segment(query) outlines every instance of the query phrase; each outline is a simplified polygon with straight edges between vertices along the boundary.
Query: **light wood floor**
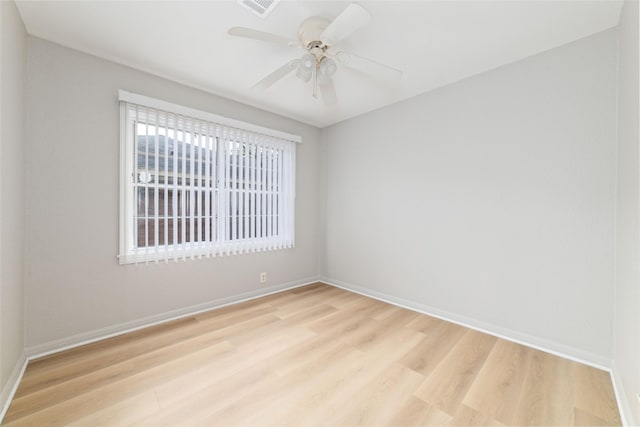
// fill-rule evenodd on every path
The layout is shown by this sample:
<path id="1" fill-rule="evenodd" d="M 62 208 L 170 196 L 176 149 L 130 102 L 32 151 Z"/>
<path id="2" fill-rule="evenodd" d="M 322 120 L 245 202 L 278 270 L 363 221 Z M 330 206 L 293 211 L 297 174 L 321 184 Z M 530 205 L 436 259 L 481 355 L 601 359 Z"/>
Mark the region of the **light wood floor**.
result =
<path id="1" fill-rule="evenodd" d="M 329 286 L 318 283 L 74 349 L 30 363 L 4 421 L 10 426 L 39 425 L 117 426 L 246 425 L 621 425 L 608 373 L 517 344 Z"/>

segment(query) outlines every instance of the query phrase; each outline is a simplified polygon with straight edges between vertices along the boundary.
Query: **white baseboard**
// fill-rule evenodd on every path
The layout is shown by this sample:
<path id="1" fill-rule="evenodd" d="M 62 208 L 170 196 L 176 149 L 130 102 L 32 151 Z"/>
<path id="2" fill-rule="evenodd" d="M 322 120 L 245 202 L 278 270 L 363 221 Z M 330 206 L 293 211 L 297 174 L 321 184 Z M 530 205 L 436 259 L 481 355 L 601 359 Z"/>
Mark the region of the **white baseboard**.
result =
<path id="1" fill-rule="evenodd" d="M 27 356 L 23 353 L 17 362 L 7 382 L 0 392 L 0 424 L 2 422 L 11 402 L 25 371 L 28 361 Z"/>
<path id="2" fill-rule="evenodd" d="M 320 281 L 329 285 L 353 292 L 404 308 L 448 321 L 475 330 L 549 353 L 606 371 L 611 372 L 611 360 L 585 351 L 541 338 L 460 315 L 383 293 L 323 276 Z"/>
<path id="3" fill-rule="evenodd" d="M 638 424 L 634 424 L 633 416 L 629 405 L 631 401 L 625 392 L 622 380 L 619 376 L 618 371 L 614 362 L 611 369 L 611 379 L 619 410 L 623 426 L 632 426 Z"/>
<path id="4" fill-rule="evenodd" d="M 264 288 L 187 307 L 103 328 L 86 332 L 69 337 L 26 348 L 26 353 L 28 360 L 32 360 L 73 348 L 131 332 L 148 327 L 191 316 L 214 309 L 239 303 L 310 284 L 318 281 L 320 277 L 316 276 Z"/>

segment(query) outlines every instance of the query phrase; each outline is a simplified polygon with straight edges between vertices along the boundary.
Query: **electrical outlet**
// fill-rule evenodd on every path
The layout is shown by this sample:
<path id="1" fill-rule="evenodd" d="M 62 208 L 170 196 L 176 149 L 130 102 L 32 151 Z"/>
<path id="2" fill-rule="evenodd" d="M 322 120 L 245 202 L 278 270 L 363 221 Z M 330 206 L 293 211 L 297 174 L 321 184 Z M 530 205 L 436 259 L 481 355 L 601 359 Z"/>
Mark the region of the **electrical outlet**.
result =
<path id="1" fill-rule="evenodd" d="M 267 280 L 267 274 L 266 272 L 262 272 L 261 274 L 260 272 L 260 278 L 259 276 L 260 283 L 265 283 Z"/>

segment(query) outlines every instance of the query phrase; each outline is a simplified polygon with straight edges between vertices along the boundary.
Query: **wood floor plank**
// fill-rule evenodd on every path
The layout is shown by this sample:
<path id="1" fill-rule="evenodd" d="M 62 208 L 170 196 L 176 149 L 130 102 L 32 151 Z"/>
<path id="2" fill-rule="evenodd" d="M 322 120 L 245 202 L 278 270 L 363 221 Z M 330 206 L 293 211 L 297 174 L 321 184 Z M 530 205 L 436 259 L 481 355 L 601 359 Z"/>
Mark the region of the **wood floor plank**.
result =
<path id="1" fill-rule="evenodd" d="M 454 324 L 442 320 L 434 317 L 425 315 L 421 315 L 411 320 L 406 326 L 411 329 L 424 333 L 428 333 L 436 327 L 443 324 L 454 325 Z M 458 327 L 462 329 L 462 327 Z"/>
<path id="2" fill-rule="evenodd" d="M 99 427 L 110 427 L 114 426 L 127 425 L 155 413 L 160 409 L 153 390 L 149 390 L 113 405 L 96 411 L 88 415 L 69 424 L 68 427 L 80 427 L 84 426 Z"/>
<path id="3" fill-rule="evenodd" d="M 341 291 L 340 289 L 335 289 L 333 297 L 329 298 L 326 303 L 335 307 L 341 309 L 355 302 L 361 302 L 367 299 L 367 298 L 359 294 L 348 292 Z"/>
<path id="4" fill-rule="evenodd" d="M 351 347 L 329 334 L 317 335 L 292 346 L 273 357 L 266 359 L 271 369 L 279 375 L 284 376 L 301 369 L 311 370 L 311 372 L 320 371 L 329 363 L 335 353 L 346 353 Z"/>
<path id="5" fill-rule="evenodd" d="M 317 290 L 321 290 L 325 291 L 333 289 L 332 287 L 328 286 L 327 285 L 320 282 L 316 282 L 316 283 L 311 284 L 301 287 L 292 289 L 290 293 L 298 295 L 301 294 L 307 294 L 311 292 L 316 292 Z"/>
<path id="6" fill-rule="evenodd" d="M 574 408 L 574 421 L 573 425 L 578 426 L 597 426 L 599 427 L 616 425 L 618 424 L 612 424 L 602 419 L 597 417 L 590 413 L 582 410 L 578 408 Z"/>
<path id="7" fill-rule="evenodd" d="M 252 385 L 259 384 L 263 386 L 267 378 L 278 379 L 272 368 L 272 359 L 278 359 L 279 354 L 305 340 L 307 334 L 297 335 L 289 334 L 286 341 L 280 340 L 262 351 L 257 351 L 250 347 L 241 347 L 204 365 L 197 370 L 175 378 L 155 387 L 156 393 L 161 407 L 166 408 L 162 417 L 167 418 L 171 414 L 180 414 L 194 402 L 198 402 L 199 396 L 210 396 L 216 394 L 220 388 L 233 390 L 239 387 L 250 390 L 252 389 Z M 225 406 L 221 403 L 232 404 L 233 393 L 223 399 L 217 398 L 217 409 L 221 409 Z M 193 418 L 195 413 L 203 417 L 215 409 L 209 405 L 207 412 L 189 410 L 189 416 Z M 248 375 L 252 382 L 239 384 L 236 381 L 242 381 Z M 238 397 L 244 395 L 237 392 Z M 255 371 L 257 376 L 253 377 Z M 171 407 L 177 405 L 176 409 Z M 157 417 L 153 420 L 158 421 Z M 227 384 L 231 381 L 231 385 Z"/>
<path id="8" fill-rule="evenodd" d="M 574 396 L 573 362 L 544 352 L 532 349 L 531 361 L 515 412 L 513 424 L 518 425 L 527 425 L 564 426 L 571 425 L 573 420 Z"/>
<path id="9" fill-rule="evenodd" d="M 404 329 L 404 326 L 419 315 L 409 310 L 397 308 L 382 320 L 370 319 L 369 324 L 376 327 L 363 328 L 359 333 L 353 334 L 351 344 L 365 351 L 372 349 L 379 343 L 385 341 L 387 337 L 396 336 L 402 334 L 421 338 L 425 335 L 416 331 Z"/>
<path id="10" fill-rule="evenodd" d="M 417 390 L 415 395 L 451 415 L 455 415 L 465 396 L 475 380 L 477 375 L 496 342 L 496 338 L 476 331 L 468 330 L 460 340 L 435 369 L 434 371 Z"/>
<path id="11" fill-rule="evenodd" d="M 337 338 L 353 346 L 365 351 L 376 345 L 385 341 L 385 337 L 392 334 L 410 336 L 418 336 L 422 337 L 422 335 L 414 331 L 401 331 L 396 328 L 402 328 L 402 319 L 398 327 L 392 322 L 379 321 L 372 318 L 362 318 L 357 321 L 355 321 L 344 324 Z"/>
<path id="12" fill-rule="evenodd" d="M 609 425 L 621 425 L 621 422 L 609 373 L 583 364 L 574 363 L 574 377 L 575 407 L 585 412 L 603 420 Z"/>
<path id="13" fill-rule="evenodd" d="M 423 339 L 400 360 L 400 363 L 415 371 L 428 377 L 436 367 L 462 337 L 466 330 L 463 328 L 453 324 L 445 322 L 439 322 L 437 323 L 429 323 L 430 327 L 426 329 L 422 328 L 416 329 L 425 334 Z M 420 316 L 426 318 L 428 316 Z"/>
<path id="14" fill-rule="evenodd" d="M 415 390 L 424 381 L 424 376 L 399 364 L 392 364 L 388 369 L 373 377 L 368 383 L 363 386 L 361 391 L 352 396 L 339 407 L 333 407 L 332 416 L 328 421 L 330 425 L 339 423 L 353 425 L 387 425 L 397 416 L 399 408 L 410 398 Z"/>
<path id="15" fill-rule="evenodd" d="M 463 401 L 465 405 L 505 424 L 512 424 L 522 388 L 531 362 L 532 350 L 522 345 L 504 340 L 498 340 L 486 360 Z"/>
<path id="16" fill-rule="evenodd" d="M 252 370 L 270 375 L 272 372 L 267 364 L 263 362 L 263 358 L 255 356 L 255 352 L 248 350 L 241 351 L 234 349 L 209 360 L 191 370 L 175 376 L 162 383 L 155 386 L 154 388 L 159 405 L 164 409 L 184 399 L 188 399 L 200 391 L 224 382 L 240 373 L 248 374 L 251 381 L 256 381 L 260 379 L 260 375 L 252 376 Z M 235 380 L 240 381 L 237 377 Z"/>
<path id="17" fill-rule="evenodd" d="M 619 425 L 620 419 L 608 373 L 437 319 L 323 284 L 312 284 L 156 326 L 30 362 L 2 425 L 15 426 L 199 426 L 428 425 Z"/>
<path id="18" fill-rule="evenodd" d="M 316 304 L 303 310 L 293 314 L 289 316 L 282 316 L 280 312 L 275 313 L 282 319 L 286 319 L 289 323 L 294 324 L 306 325 L 309 322 L 318 320 L 330 315 L 338 311 L 339 310 L 329 304 L 319 303 L 321 304 Z"/>
<path id="19" fill-rule="evenodd" d="M 320 340 L 315 336 L 305 340 L 306 335 L 297 336 L 289 335 L 289 341 L 281 341 L 259 351 L 249 346 L 237 348 L 214 359 L 195 370 L 174 378 L 155 388 L 160 405 L 164 408 L 171 406 L 184 399 L 191 399 L 194 395 L 210 388 L 242 372 L 246 373 L 253 369 L 259 369 L 266 372 L 271 376 L 279 371 L 280 364 L 284 372 L 298 368 L 302 361 L 312 362 L 314 358 L 300 358 L 300 351 L 314 351 L 314 356 L 323 357 L 325 362 L 331 359 L 330 352 L 341 344 L 339 341 L 326 339 Z"/>
<path id="20" fill-rule="evenodd" d="M 307 327 L 317 333 L 328 333 L 340 337 L 344 333 L 348 331 L 359 327 L 366 323 L 370 319 L 366 315 L 367 305 L 359 301 L 352 306 L 354 309 L 353 311 L 343 309 L 331 314 L 307 323 Z"/>
<path id="21" fill-rule="evenodd" d="M 371 300 L 367 301 L 365 310 L 360 311 L 360 313 L 368 318 L 372 318 L 378 320 L 382 320 L 388 318 L 386 317 L 401 310 L 404 311 L 411 312 L 409 311 L 383 302 L 378 300 Z M 342 308 L 345 309 L 350 310 L 350 306 L 346 306 Z"/>
<path id="22" fill-rule="evenodd" d="M 306 327 L 286 324 L 288 322 L 280 321 L 258 326 L 251 330 L 245 330 L 240 333 L 229 336 L 227 340 L 237 347 L 241 348 L 246 346 L 254 348 L 255 351 L 259 351 L 267 347 L 272 347 L 279 344 L 281 341 L 288 342 L 298 342 L 303 339 L 312 337 L 317 334 Z"/>
<path id="23" fill-rule="evenodd" d="M 458 408 L 456 413 L 450 423 L 451 426 L 502 426 L 505 425 L 487 415 L 480 412 L 463 404 L 458 407 Z"/>
<path id="24" fill-rule="evenodd" d="M 312 425 L 317 424 L 326 425 L 332 414 L 346 402 L 350 402 L 362 394 L 368 384 L 392 365 L 396 364 L 399 359 L 423 337 L 418 332 L 403 336 L 396 336 L 392 339 L 386 339 L 379 342 L 366 352 L 355 347 L 350 347 L 361 355 L 351 363 L 343 363 L 339 370 L 334 371 L 334 376 L 325 376 L 322 372 L 317 378 L 317 384 L 312 389 L 311 398 L 294 398 L 288 404 L 293 403 L 292 409 L 286 418 L 295 420 L 298 425 Z M 332 408 L 329 414 L 327 408 Z"/>
<path id="25" fill-rule="evenodd" d="M 198 320 L 202 321 L 208 319 L 224 319 L 228 321 L 233 321 L 236 319 L 244 317 L 248 313 L 259 314 L 256 312 L 273 311 L 277 310 L 269 300 L 268 301 L 269 295 L 267 297 L 245 301 L 240 303 L 221 307 L 214 310 L 205 311 L 197 314 L 194 317 Z M 287 295 L 273 294 L 272 297 L 283 299 L 287 298 Z"/>
<path id="26" fill-rule="evenodd" d="M 452 416 L 428 404 L 422 400 L 414 397 L 409 397 L 399 406 L 395 415 L 389 422 L 389 426 L 442 426 L 449 425 L 452 419 Z"/>
<path id="27" fill-rule="evenodd" d="M 326 408 L 323 404 L 331 396 L 335 396 L 336 391 L 352 379 L 355 372 L 361 372 L 366 369 L 367 364 L 364 358 L 364 354 L 356 349 L 348 349 L 338 355 L 339 363 L 334 363 L 327 366 L 322 370 L 302 368 L 298 369 L 279 379 L 276 383 L 268 384 L 259 384 L 247 395 L 206 418 L 198 421 L 203 425 L 309 425 L 311 420 L 322 421 L 326 416 Z M 274 389 L 279 391 L 274 394 Z M 323 409 L 318 412 L 319 407 Z"/>
<path id="28" fill-rule="evenodd" d="M 283 303 L 278 302 L 276 314 L 282 319 L 286 319 L 311 308 L 324 304 L 326 300 L 322 295 L 328 292 L 323 289 L 318 289 L 313 292 L 302 294 L 296 294 L 297 298 L 289 300 Z"/>
<path id="29" fill-rule="evenodd" d="M 257 364 L 234 373 L 217 381 L 205 376 L 200 376 L 195 383 L 191 383 L 188 389 L 179 387 L 179 383 L 172 384 L 168 383 L 162 387 L 166 399 L 161 398 L 161 389 L 156 389 L 161 409 L 150 416 L 131 423 L 131 425 L 142 427 L 157 427 L 164 426 L 168 427 L 190 425 L 206 425 L 202 420 L 241 399 L 246 395 L 250 394 L 258 384 L 273 384 L 279 378 L 263 364 Z M 221 425 L 215 422 L 208 425 Z"/>
<path id="30" fill-rule="evenodd" d="M 208 421 L 213 423 L 215 418 L 224 420 L 224 424 L 240 423 L 241 418 L 249 425 L 263 424 L 272 425 L 313 425 L 317 423 L 326 425 L 331 414 L 327 412 L 327 408 L 332 408 L 332 413 L 339 406 L 357 396 L 367 383 L 395 359 L 400 357 L 420 338 L 420 334 L 414 332 L 411 336 L 399 337 L 395 340 L 385 340 L 385 344 L 380 343 L 373 351 L 363 352 L 352 346 L 345 346 L 351 349 L 341 360 L 337 361 L 330 357 L 323 358 L 326 363 L 319 363 L 315 366 L 308 366 L 285 377 L 288 387 L 283 391 L 281 386 L 276 397 L 271 396 L 270 391 L 264 392 L 270 396 L 255 395 L 248 398 L 253 406 L 258 399 L 270 399 L 269 408 L 277 408 L 269 411 L 270 420 L 263 410 L 258 419 L 246 419 L 241 410 L 246 404 L 234 405 L 215 415 Z"/>
<path id="31" fill-rule="evenodd" d="M 241 311 L 237 312 L 228 311 L 223 314 L 215 316 L 203 314 L 196 316 L 197 324 L 199 329 L 208 331 L 227 328 L 229 325 L 233 325 L 241 323 L 245 321 L 250 321 L 260 316 L 267 315 L 275 316 L 277 309 L 271 306 L 250 306 L 252 307 L 243 308 Z"/>

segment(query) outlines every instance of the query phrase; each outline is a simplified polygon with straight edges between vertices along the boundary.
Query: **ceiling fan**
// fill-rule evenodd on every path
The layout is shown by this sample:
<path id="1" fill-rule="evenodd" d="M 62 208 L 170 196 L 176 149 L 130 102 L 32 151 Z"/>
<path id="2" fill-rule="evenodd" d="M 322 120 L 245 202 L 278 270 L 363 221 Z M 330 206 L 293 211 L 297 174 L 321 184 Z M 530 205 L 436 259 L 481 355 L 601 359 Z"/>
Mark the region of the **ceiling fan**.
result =
<path id="1" fill-rule="evenodd" d="M 332 77 L 338 70 L 338 64 L 369 74 L 377 78 L 389 81 L 398 81 L 402 76 L 402 71 L 344 51 L 337 47 L 338 43 L 345 39 L 357 30 L 370 22 L 371 16 L 367 10 L 355 3 L 351 3 L 332 21 L 316 16 L 311 17 L 302 22 L 298 31 L 298 40 L 292 40 L 286 37 L 245 27 L 233 27 L 228 30 L 229 35 L 273 43 L 292 48 L 300 48 L 306 52 L 299 58 L 293 59 L 277 69 L 256 84 L 253 88 L 266 89 L 295 70 L 297 78 L 307 83 L 312 81 L 312 94 L 315 99 L 319 91 L 325 105 L 330 106 L 337 103 L 337 97 Z"/>

